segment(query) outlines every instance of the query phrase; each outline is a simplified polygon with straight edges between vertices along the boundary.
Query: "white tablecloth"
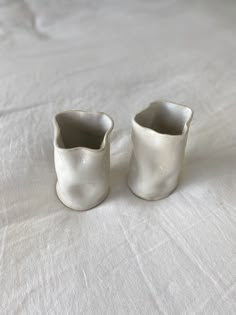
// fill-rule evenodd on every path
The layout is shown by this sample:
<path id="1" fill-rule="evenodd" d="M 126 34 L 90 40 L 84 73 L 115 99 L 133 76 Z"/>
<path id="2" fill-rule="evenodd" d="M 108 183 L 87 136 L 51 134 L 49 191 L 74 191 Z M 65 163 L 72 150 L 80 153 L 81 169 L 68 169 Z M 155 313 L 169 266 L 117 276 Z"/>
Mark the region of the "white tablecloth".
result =
<path id="1" fill-rule="evenodd" d="M 236 2 L 216 0 L 181 1 L 73 0 L 0 0 L 0 314 L 78 314 L 107 315 L 193 314 L 236 314 L 236 95 Z M 56 176 L 54 171 L 52 118 L 55 113 L 68 109 L 77 109 L 103 111 L 114 117 L 115 125 L 111 140 L 111 190 L 107 199 L 95 209 L 84 212 L 71 211 L 58 200 L 55 191 Z M 195 113 L 189 136 L 182 180 L 177 190 L 168 198 L 155 202 L 141 200 L 132 194 L 125 183 L 131 147 L 131 117 L 154 100 L 165 99 L 190 106 Z"/>

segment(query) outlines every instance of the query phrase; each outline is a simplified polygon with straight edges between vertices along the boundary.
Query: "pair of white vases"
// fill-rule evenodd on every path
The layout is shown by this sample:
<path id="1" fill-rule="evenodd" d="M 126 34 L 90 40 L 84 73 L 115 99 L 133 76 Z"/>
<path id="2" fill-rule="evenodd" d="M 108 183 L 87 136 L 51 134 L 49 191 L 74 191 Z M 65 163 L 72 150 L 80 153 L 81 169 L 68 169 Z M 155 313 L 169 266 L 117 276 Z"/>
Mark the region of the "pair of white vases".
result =
<path id="1" fill-rule="evenodd" d="M 99 112 L 88 112 L 77 110 L 70 110 L 57 114 L 54 118 L 54 156 L 57 179 L 56 189 L 58 197 L 66 206 L 75 210 L 86 210 L 94 207 L 103 201 L 108 194 L 110 183 L 110 135 L 114 125 L 113 121 L 107 114 Z M 159 101 L 151 103 L 147 108 L 136 114 L 132 120 L 132 134 L 133 150 L 130 162 L 128 177 L 128 185 L 134 194 L 146 200 L 157 200 L 168 196 L 177 186 L 183 162 L 186 143 L 193 113 L 191 109 L 185 106 L 172 103 Z"/>

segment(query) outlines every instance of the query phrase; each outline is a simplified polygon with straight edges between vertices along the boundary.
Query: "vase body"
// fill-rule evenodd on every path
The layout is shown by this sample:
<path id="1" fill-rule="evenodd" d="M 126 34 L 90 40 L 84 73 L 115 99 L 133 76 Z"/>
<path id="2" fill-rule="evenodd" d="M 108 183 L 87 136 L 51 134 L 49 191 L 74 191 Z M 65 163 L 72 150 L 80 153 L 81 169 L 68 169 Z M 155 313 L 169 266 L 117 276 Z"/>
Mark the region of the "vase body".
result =
<path id="1" fill-rule="evenodd" d="M 173 103 L 160 101 L 151 103 L 149 107 L 137 114 L 132 121 L 132 134 L 133 150 L 130 162 L 128 178 L 128 185 L 135 195 L 147 200 L 156 200 L 161 199 L 169 195 L 177 186 L 183 162 L 189 128 L 193 113 L 191 109 L 185 106 L 179 105 Z"/>
<path id="2" fill-rule="evenodd" d="M 56 190 L 59 198 L 66 206 L 75 210 L 86 210 L 94 207 L 104 200 L 109 192 L 110 162 L 110 133 L 113 128 L 113 122 L 111 118 L 104 113 L 91 112 L 87 112 L 76 110 L 72 110 L 57 114 L 54 118 L 54 159 L 57 178 Z"/>

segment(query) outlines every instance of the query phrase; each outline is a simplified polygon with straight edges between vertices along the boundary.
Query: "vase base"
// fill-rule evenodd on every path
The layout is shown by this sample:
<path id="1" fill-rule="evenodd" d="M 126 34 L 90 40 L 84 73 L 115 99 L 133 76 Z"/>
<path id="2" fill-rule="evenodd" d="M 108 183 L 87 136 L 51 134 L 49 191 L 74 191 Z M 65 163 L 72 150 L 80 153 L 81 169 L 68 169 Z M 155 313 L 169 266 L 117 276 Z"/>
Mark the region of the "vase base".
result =
<path id="1" fill-rule="evenodd" d="M 141 199 L 149 201 L 156 201 L 167 198 L 167 197 L 175 191 L 177 187 L 177 185 L 171 190 L 167 193 L 163 195 L 159 196 L 147 196 L 147 195 L 140 192 L 134 191 L 130 185 L 128 183 L 128 186 L 130 190 L 133 194 Z"/>
<path id="2" fill-rule="evenodd" d="M 109 189 L 107 190 L 105 194 L 94 203 L 83 208 L 74 206 L 72 203 L 67 200 L 66 199 L 61 192 L 57 181 L 56 186 L 56 193 L 59 200 L 68 208 L 75 211 L 86 211 L 94 208 L 104 201 L 107 197 L 109 193 Z"/>

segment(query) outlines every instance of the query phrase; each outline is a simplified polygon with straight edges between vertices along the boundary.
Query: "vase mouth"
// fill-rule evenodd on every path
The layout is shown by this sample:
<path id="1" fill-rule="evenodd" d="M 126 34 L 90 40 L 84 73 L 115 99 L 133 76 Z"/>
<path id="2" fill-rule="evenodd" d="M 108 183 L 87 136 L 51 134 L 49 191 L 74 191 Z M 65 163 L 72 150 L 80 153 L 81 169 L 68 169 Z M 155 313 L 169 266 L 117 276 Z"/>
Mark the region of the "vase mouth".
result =
<path id="1" fill-rule="evenodd" d="M 54 134 L 54 144 L 55 148 L 62 150 L 71 151 L 80 149 L 84 149 L 92 151 L 103 151 L 106 145 L 108 137 L 114 126 L 113 119 L 104 112 L 93 112 L 78 110 L 68 110 L 56 114 L 53 120 L 55 133 Z"/>
<path id="2" fill-rule="evenodd" d="M 192 119 L 193 113 L 192 109 L 184 105 L 177 104 L 167 101 L 157 101 L 151 103 L 148 107 L 143 110 L 135 115 L 133 119 L 133 122 L 141 127 L 162 135 L 169 136 L 182 136 L 188 131 L 190 123 Z"/>

